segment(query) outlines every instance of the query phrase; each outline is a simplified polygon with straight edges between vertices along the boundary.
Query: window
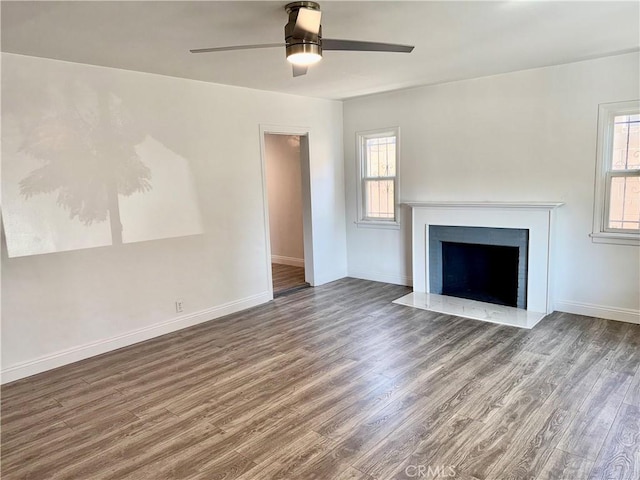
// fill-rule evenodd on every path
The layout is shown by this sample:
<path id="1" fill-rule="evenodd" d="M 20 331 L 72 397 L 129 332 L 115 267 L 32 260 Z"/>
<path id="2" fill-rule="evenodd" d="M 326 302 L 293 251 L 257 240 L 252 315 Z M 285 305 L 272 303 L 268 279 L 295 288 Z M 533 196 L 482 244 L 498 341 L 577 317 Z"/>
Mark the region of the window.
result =
<path id="1" fill-rule="evenodd" d="M 600 104 L 598 118 L 598 139 L 595 206 L 594 211 L 594 229 L 592 235 L 594 242 L 640 245 L 640 101 Z"/>
<path id="2" fill-rule="evenodd" d="M 397 228 L 399 224 L 398 211 L 398 161 L 399 155 L 398 140 L 399 136 L 397 127 L 389 129 L 358 133 L 357 137 L 359 182 L 358 187 L 358 224 L 363 225 Z"/>

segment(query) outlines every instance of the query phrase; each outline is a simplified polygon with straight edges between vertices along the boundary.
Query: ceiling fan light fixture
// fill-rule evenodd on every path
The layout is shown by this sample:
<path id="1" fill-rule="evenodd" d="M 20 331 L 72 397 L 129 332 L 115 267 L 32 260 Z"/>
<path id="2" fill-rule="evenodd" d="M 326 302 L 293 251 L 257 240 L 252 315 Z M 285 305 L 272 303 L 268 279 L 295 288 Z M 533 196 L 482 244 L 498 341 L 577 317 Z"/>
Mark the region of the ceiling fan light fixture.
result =
<path id="1" fill-rule="evenodd" d="M 321 48 L 318 44 L 312 43 L 299 43 L 297 44 L 287 45 L 286 49 L 287 59 L 291 64 L 302 66 L 308 66 L 319 62 L 322 58 L 322 53 Z"/>
<path id="2" fill-rule="evenodd" d="M 294 78 L 307 74 L 308 67 L 322 60 L 323 50 L 329 51 L 336 50 L 340 51 L 389 52 L 410 53 L 414 48 L 413 46 L 378 42 L 323 38 L 321 21 L 322 15 L 319 3 L 309 0 L 298 0 L 286 5 L 285 9 L 288 15 L 288 22 L 284 28 L 284 43 L 278 44 L 237 45 L 233 46 L 192 49 L 191 53 L 219 52 L 223 51 L 278 47 L 286 46 L 286 58 L 292 65 L 292 72 Z"/>

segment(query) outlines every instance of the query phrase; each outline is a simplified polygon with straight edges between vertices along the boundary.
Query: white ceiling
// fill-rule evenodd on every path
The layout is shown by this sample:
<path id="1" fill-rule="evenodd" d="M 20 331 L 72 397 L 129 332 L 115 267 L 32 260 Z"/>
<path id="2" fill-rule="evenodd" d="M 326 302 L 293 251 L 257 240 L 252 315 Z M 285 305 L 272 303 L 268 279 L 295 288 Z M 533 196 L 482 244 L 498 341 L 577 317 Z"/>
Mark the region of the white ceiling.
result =
<path id="1" fill-rule="evenodd" d="M 564 2 L 530 1 L 487 2 L 483 1 L 459 2 L 417 1 L 361 2 L 321 1 L 323 37 L 390 42 L 416 45 L 412 54 L 331 51 L 304 76 L 293 78 L 283 48 L 200 54 L 189 54 L 190 48 L 282 42 L 286 20 L 285 1 L 181 2 L 93 2 L 89 1 L 53 2 L 3 1 L 1 7 L 2 51 L 119 68 L 301 95 L 340 99 L 412 86 L 437 83 L 563 63 L 637 49 L 640 41 L 640 1 Z"/>

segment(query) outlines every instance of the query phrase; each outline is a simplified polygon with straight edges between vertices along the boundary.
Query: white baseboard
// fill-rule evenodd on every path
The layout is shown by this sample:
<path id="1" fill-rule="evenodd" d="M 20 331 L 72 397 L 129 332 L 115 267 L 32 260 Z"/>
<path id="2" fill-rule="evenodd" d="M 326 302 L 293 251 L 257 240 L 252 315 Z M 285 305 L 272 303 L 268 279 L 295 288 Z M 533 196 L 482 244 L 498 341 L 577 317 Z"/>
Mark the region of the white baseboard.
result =
<path id="1" fill-rule="evenodd" d="M 391 275 L 374 272 L 358 270 L 352 270 L 350 269 L 348 273 L 349 277 L 361 279 L 381 282 L 399 285 L 408 286 L 412 286 L 412 278 L 405 276 L 397 275 Z"/>
<path id="2" fill-rule="evenodd" d="M 625 322 L 636 324 L 640 324 L 640 310 L 590 304 L 566 301 L 555 301 L 555 310 L 570 313 Z"/>
<path id="3" fill-rule="evenodd" d="M 146 327 L 128 332 L 124 334 L 71 348 L 8 367 L 0 371 L 0 383 L 7 383 L 68 364 L 156 337 L 256 306 L 271 300 L 272 296 L 268 291 L 255 295 L 197 312 L 184 315 Z"/>
<path id="4" fill-rule="evenodd" d="M 297 258 L 277 255 L 271 255 L 271 262 L 276 264 L 280 264 L 299 267 L 304 267 L 304 259 Z"/>

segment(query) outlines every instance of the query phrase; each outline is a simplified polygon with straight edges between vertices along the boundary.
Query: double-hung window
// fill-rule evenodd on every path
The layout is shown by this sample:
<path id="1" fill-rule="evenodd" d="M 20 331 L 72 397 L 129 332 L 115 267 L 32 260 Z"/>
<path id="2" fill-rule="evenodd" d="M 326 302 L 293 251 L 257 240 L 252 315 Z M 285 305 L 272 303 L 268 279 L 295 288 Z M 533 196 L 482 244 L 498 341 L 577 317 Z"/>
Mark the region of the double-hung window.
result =
<path id="1" fill-rule="evenodd" d="M 395 227 L 399 226 L 398 204 L 399 133 L 397 127 L 381 130 L 357 133 L 357 148 L 359 180 L 358 185 L 358 223 L 362 225 Z"/>
<path id="2" fill-rule="evenodd" d="M 595 242 L 631 244 L 640 245 L 640 101 L 600 104 L 598 120 L 598 138 L 595 205 L 594 212 L 594 230 L 591 236 Z"/>

